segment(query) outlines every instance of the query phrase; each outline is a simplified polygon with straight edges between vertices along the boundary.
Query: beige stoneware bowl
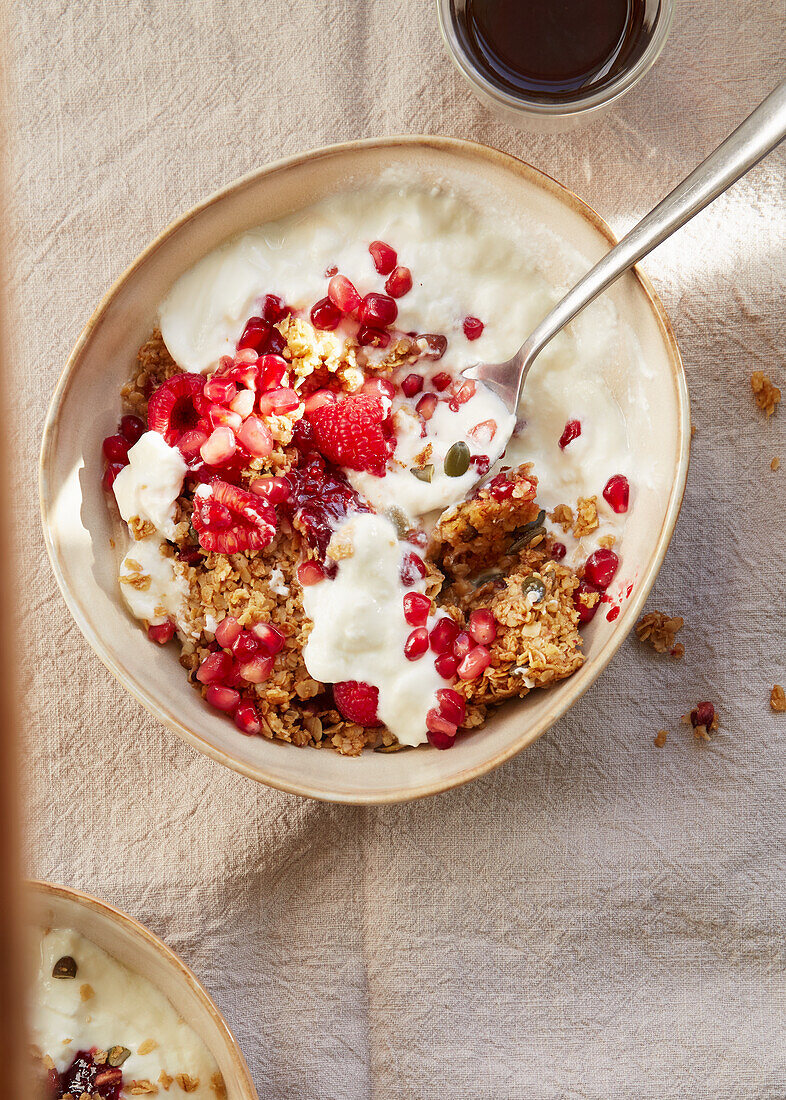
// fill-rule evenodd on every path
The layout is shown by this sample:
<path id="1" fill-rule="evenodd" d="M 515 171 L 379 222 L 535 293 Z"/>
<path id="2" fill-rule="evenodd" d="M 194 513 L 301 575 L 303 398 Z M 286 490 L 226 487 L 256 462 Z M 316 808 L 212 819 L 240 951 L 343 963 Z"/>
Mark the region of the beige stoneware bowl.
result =
<path id="1" fill-rule="evenodd" d="M 687 390 L 678 349 L 665 312 L 644 275 L 630 272 L 609 291 L 619 316 L 640 351 L 642 400 L 632 401 L 628 373 L 611 368 L 606 380 L 626 417 L 637 464 L 648 472 L 647 485 L 639 488 L 626 526 L 620 580 L 634 582 L 633 592 L 613 624 L 599 613 L 585 632 L 586 664 L 570 679 L 500 709 L 483 730 L 461 737 L 449 752 L 426 748 L 394 754 L 365 753 L 358 759 L 239 735 L 233 724 L 208 707 L 187 682 L 173 646 L 156 648 L 125 610 L 117 583 L 110 517 L 101 487 L 101 439 L 116 430 L 120 386 L 130 375 L 137 350 L 153 326 L 159 304 L 174 281 L 199 258 L 232 235 L 305 206 L 333 192 L 371 182 L 392 165 L 425 183 L 446 183 L 481 204 L 525 213 L 571 243 L 589 268 L 616 240 L 600 217 L 572 193 L 532 167 L 498 151 L 466 141 L 432 137 L 406 137 L 363 141 L 329 147 L 277 162 L 235 182 L 174 222 L 149 246 L 104 297 L 79 338 L 56 389 L 46 421 L 41 455 L 40 492 L 46 543 L 60 588 L 80 629 L 108 669 L 161 722 L 198 749 L 239 772 L 284 791 L 347 803 L 397 802 L 443 791 L 490 771 L 534 741 L 591 686 L 635 623 L 664 557 L 680 507 L 688 466 L 690 430 Z M 645 427 L 643 408 L 651 410 L 657 430 Z"/>
<path id="2" fill-rule="evenodd" d="M 25 915 L 30 924 L 44 927 L 72 929 L 97 945 L 132 970 L 148 980 L 165 995 L 185 1022 L 195 1031 L 216 1060 L 226 1085 L 228 1100 L 259 1100 L 243 1056 L 234 1037 L 207 993 L 191 971 L 166 945 L 143 926 L 119 910 L 78 890 L 39 881 L 27 883 Z"/>

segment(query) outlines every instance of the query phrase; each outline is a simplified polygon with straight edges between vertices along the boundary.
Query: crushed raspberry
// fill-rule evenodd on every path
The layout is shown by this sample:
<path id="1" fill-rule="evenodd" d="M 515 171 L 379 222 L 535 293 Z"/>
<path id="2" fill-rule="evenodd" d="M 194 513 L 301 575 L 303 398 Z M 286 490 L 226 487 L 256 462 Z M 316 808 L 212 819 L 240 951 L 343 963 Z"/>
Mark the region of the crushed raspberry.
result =
<path id="1" fill-rule="evenodd" d="M 119 1100 L 123 1086 L 122 1069 L 105 1064 L 99 1065 L 94 1062 L 93 1052 L 79 1051 L 69 1067 L 60 1074 L 56 1074 L 54 1081 L 54 1097 L 58 1100 L 63 1096 L 69 1094 L 73 1097 L 80 1097 L 85 1094 L 92 1096 L 99 1100 Z"/>
<path id="2" fill-rule="evenodd" d="M 390 437 L 390 423 L 381 399 L 362 393 L 349 395 L 338 403 L 324 405 L 313 412 L 309 418 L 313 426 L 315 444 L 321 453 L 334 464 L 358 471 L 366 471 L 384 478 L 386 463 L 395 446 L 395 437 Z"/>
<path id="3" fill-rule="evenodd" d="M 174 446 L 182 433 L 196 427 L 200 418 L 195 402 L 202 394 L 204 387 L 204 378 L 200 375 L 185 372 L 173 376 L 159 386 L 148 400 L 148 427 L 162 435 L 170 446 Z"/>
<path id="4" fill-rule="evenodd" d="M 367 727 L 372 727 L 381 724 L 377 714 L 378 698 L 378 689 L 363 682 L 353 681 L 346 681 L 333 685 L 333 691 L 336 707 L 345 719 Z"/>
<path id="5" fill-rule="evenodd" d="M 301 466 L 289 472 L 287 477 L 291 490 L 290 496 L 280 506 L 292 522 L 294 527 L 304 535 L 310 546 L 318 552 L 320 558 L 324 560 L 329 542 L 334 532 L 350 512 L 368 512 L 369 508 L 347 482 L 342 473 L 327 464 L 321 456 L 311 453 Z M 306 582 L 301 579 L 301 583 L 314 583 L 313 579 Z"/>
<path id="6" fill-rule="evenodd" d="M 264 498 L 221 480 L 216 479 L 211 484 L 211 496 L 195 495 L 192 517 L 192 523 L 203 549 L 224 554 L 263 549 L 272 541 L 276 530 L 276 515 L 273 506 Z"/>
<path id="7" fill-rule="evenodd" d="M 564 450 L 572 441 L 581 435 L 581 425 L 580 421 L 574 419 L 567 422 L 559 441 L 560 448 Z"/>

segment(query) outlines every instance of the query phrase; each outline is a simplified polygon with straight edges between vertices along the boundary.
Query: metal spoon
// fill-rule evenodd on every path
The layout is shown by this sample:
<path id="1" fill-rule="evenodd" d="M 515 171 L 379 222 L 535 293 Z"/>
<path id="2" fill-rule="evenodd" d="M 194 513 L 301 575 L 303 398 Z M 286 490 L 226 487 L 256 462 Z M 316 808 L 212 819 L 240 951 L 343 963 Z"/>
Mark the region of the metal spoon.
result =
<path id="1" fill-rule="evenodd" d="M 516 412 L 528 372 L 539 353 L 574 317 L 626 271 L 660 244 L 727 189 L 771 151 L 786 137 L 786 81 L 778 86 L 724 142 L 649 213 L 576 284 L 535 329 L 515 355 L 509 361 L 498 364 L 479 364 L 464 369 L 463 375 L 479 380 L 497 393 L 511 412 Z"/>

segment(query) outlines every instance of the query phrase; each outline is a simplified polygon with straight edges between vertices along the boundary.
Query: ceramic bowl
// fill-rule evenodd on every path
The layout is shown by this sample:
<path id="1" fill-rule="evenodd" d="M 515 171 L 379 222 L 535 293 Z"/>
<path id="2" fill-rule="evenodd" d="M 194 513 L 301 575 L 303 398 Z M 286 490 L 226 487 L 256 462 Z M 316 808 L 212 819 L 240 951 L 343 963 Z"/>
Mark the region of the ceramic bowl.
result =
<path id="1" fill-rule="evenodd" d="M 117 582 L 110 516 L 101 487 L 101 439 L 116 430 L 120 387 L 130 375 L 137 350 L 154 325 L 158 305 L 173 282 L 199 258 L 232 235 L 312 203 L 329 193 L 375 180 L 392 164 L 427 183 L 445 181 L 496 207 L 523 211 L 571 243 L 589 268 L 616 242 L 602 218 L 572 193 L 532 167 L 498 151 L 466 141 L 432 137 L 405 137 L 355 142 L 321 149 L 280 161 L 240 179 L 179 218 L 150 245 L 108 292 L 80 336 L 56 389 L 46 421 L 41 455 L 40 490 L 46 543 L 60 588 L 80 629 L 110 671 L 163 724 L 206 754 L 246 775 L 284 791 L 347 803 L 400 802 L 449 789 L 494 769 L 535 740 L 585 692 L 604 669 L 635 622 L 663 560 L 679 510 L 687 472 L 690 440 L 688 396 L 679 353 L 666 314 L 643 274 L 628 273 L 608 292 L 625 327 L 639 348 L 642 401 L 634 404 L 625 370 L 614 371 L 606 380 L 627 418 L 636 459 L 649 474 L 627 519 L 620 579 L 633 583 L 632 593 L 614 623 L 599 614 L 584 632 L 586 663 L 572 678 L 500 709 L 482 730 L 459 738 L 453 749 L 443 752 L 428 748 L 394 754 L 365 753 L 357 759 L 239 735 L 233 724 L 207 706 L 187 682 L 173 646 L 157 649 L 125 610 Z M 645 430 L 640 405 L 657 411 L 657 432 Z"/>
<path id="2" fill-rule="evenodd" d="M 78 890 L 35 880 L 27 884 L 25 895 L 25 917 L 30 924 L 43 927 L 73 929 L 150 982 L 163 993 L 216 1059 L 227 1089 L 227 1100 L 259 1100 L 240 1048 L 218 1010 L 192 972 L 167 946 L 143 926 L 119 910 Z"/>

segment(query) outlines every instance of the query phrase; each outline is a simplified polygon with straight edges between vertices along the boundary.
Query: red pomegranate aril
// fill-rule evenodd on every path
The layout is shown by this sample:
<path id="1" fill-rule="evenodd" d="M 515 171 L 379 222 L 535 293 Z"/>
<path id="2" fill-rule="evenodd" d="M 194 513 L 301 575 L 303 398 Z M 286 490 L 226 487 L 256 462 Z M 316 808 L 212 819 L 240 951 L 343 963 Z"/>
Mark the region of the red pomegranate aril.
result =
<path id="1" fill-rule="evenodd" d="M 234 359 L 234 366 L 241 369 L 249 366 L 257 362 L 257 352 L 251 348 L 238 349 Z"/>
<path id="2" fill-rule="evenodd" d="M 361 388 L 361 392 L 366 393 L 373 397 L 379 397 L 388 401 L 392 401 L 396 394 L 396 387 L 390 382 L 384 379 L 376 378 L 365 381 Z"/>
<path id="3" fill-rule="evenodd" d="M 269 294 L 265 296 L 260 312 L 262 319 L 272 325 L 279 321 L 287 311 L 286 306 L 282 298 L 273 294 Z"/>
<path id="4" fill-rule="evenodd" d="M 250 454 L 256 457 L 268 457 L 273 451 L 273 438 L 270 430 L 263 420 L 255 416 L 249 416 L 243 423 L 237 433 L 237 439 Z"/>
<path id="5" fill-rule="evenodd" d="M 231 648 L 233 656 L 240 662 L 246 661 L 256 654 L 260 647 L 258 640 L 250 631 L 243 629 L 232 644 Z"/>
<path id="6" fill-rule="evenodd" d="M 609 586 L 619 566 L 619 558 L 611 549 L 600 548 L 590 555 L 585 564 L 585 579 L 596 588 L 605 589 Z"/>
<path id="7" fill-rule="evenodd" d="M 175 631 L 175 624 L 170 620 L 160 624 L 151 624 L 148 628 L 148 637 L 153 641 L 161 645 L 168 643 L 174 635 Z"/>
<path id="8" fill-rule="evenodd" d="M 396 266 L 387 279 L 385 283 L 385 289 L 390 296 L 394 298 L 400 298 L 410 291 L 412 287 L 412 278 L 410 270 L 406 267 L 402 266 Z"/>
<path id="9" fill-rule="evenodd" d="M 237 444 L 235 434 L 230 427 L 217 427 L 200 449 L 200 453 L 203 460 L 207 465 L 216 466 L 228 461 L 235 453 Z"/>
<path id="10" fill-rule="evenodd" d="M 409 552 L 403 557 L 400 572 L 400 578 L 403 584 L 408 587 L 415 583 L 426 575 L 427 568 L 422 558 L 413 552 Z"/>
<path id="11" fill-rule="evenodd" d="M 202 447 L 208 438 L 208 433 L 199 429 L 189 429 L 183 433 L 177 441 L 177 448 L 186 461 L 194 460 L 200 453 Z"/>
<path id="12" fill-rule="evenodd" d="M 253 389 L 243 389 L 234 396 L 229 405 L 229 409 L 245 420 L 253 411 L 256 401 L 256 394 Z"/>
<path id="13" fill-rule="evenodd" d="M 237 392 L 237 388 L 234 382 L 226 378 L 218 376 L 210 378 L 205 384 L 204 391 L 204 396 L 212 402 L 219 404 L 229 404 L 235 396 Z"/>
<path id="14" fill-rule="evenodd" d="M 453 747 L 457 732 L 457 724 L 450 722 L 438 709 L 434 708 L 427 712 L 426 723 L 428 740 L 433 747 L 443 750 Z"/>
<path id="15" fill-rule="evenodd" d="M 297 578 L 300 584 L 305 587 L 319 583 L 325 578 L 325 571 L 321 564 L 315 561 L 308 561 L 300 564 L 297 568 Z"/>
<path id="16" fill-rule="evenodd" d="M 488 419 L 477 424 L 468 431 L 469 437 L 479 444 L 488 443 L 492 441 L 496 433 L 498 426 L 497 422 L 493 419 Z"/>
<path id="17" fill-rule="evenodd" d="M 426 393 L 421 397 L 416 406 L 416 411 L 423 419 L 427 421 L 431 419 L 437 406 L 439 398 L 433 393 Z"/>
<path id="18" fill-rule="evenodd" d="M 491 661 L 491 656 L 487 648 L 482 645 L 477 645 L 460 663 L 457 670 L 458 677 L 463 680 L 470 680 L 475 679 L 481 675 L 489 665 Z"/>
<path id="19" fill-rule="evenodd" d="M 614 475 L 609 480 L 603 490 L 603 496 L 615 513 L 623 513 L 627 512 L 629 504 L 629 483 L 627 478 L 623 475 Z"/>
<path id="20" fill-rule="evenodd" d="M 239 730 L 243 733 L 249 736 L 255 736 L 261 734 L 262 728 L 256 708 L 249 702 L 244 701 L 239 704 L 236 709 L 234 715 L 234 721 Z"/>
<path id="21" fill-rule="evenodd" d="M 242 628 L 237 619 L 232 616 L 226 616 L 217 625 L 215 632 L 215 638 L 219 645 L 226 648 L 230 648 L 234 643 L 242 632 Z"/>
<path id="22" fill-rule="evenodd" d="M 559 447 L 564 450 L 566 446 L 581 435 L 581 425 L 580 421 L 574 419 L 568 421 L 565 426 L 562 434 L 559 440 Z"/>
<path id="23" fill-rule="evenodd" d="M 280 630 L 271 624 L 267 623 L 260 623 L 251 628 L 251 632 L 257 640 L 264 653 L 269 656 L 273 656 L 280 652 L 285 644 L 285 636 Z"/>
<path id="24" fill-rule="evenodd" d="M 553 560 L 558 561 L 564 559 L 567 551 L 566 545 L 560 542 L 555 542 L 552 547 L 551 553 Z"/>
<path id="25" fill-rule="evenodd" d="M 262 388 L 267 390 L 280 387 L 288 369 L 287 361 L 281 356 L 277 354 L 264 354 L 259 359 L 257 365 L 261 375 Z"/>
<path id="26" fill-rule="evenodd" d="M 242 418 L 236 413 L 231 410 L 218 405 L 212 405 L 208 408 L 207 415 L 207 420 L 211 428 L 215 429 L 222 427 L 230 428 L 233 432 L 239 428 L 242 422 Z"/>
<path id="27" fill-rule="evenodd" d="M 419 627 L 412 631 L 406 640 L 404 648 L 405 657 L 411 661 L 419 659 L 429 649 L 429 634 L 426 627 Z"/>
<path id="28" fill-rule="evenodd" d="M 254 479 L 249 485 L 250 491 L 266 498 L 274 505 L 288 500 L 291 495 L 291 485 L 285 476 L 265 476 Z"/>
<path id="29" fill-rule="evenodd" d="M 423 626 L 427 621 L 431 608 L 431 601 L 429 597 L 423 594 L 415 592 L 409 592 L 404 595 L 403 600 L 404 618 L 409 625 L 416 626 Z"/>
<path id="30" fill-rule="evenodd" d="M 590 584 L 583 579 L 579 584 L 573 595 L 574 605 L 579 615 L 579 623 L 588 623 L 593 619 L 600 605 L 599 601 L 590 606 L 585 599 L 588 595 L 594 594 L 597 595 L 597 590 Z"/>
<path id="31" fill-rule="evenodd" d="M 398 309 L 394 299 L 387 295 L 371 292 L 363 298 L 359 308 L 358 315 L 359 319 L 363 324 L 383 328 L 393 324 L 398 316 Z"/>
<path id="32" fill-rule="evenodd" d="M 330 331 L 336 329 L 342 318 L 341 311 L 327 296 L 315 303 L 310 312 L 310 319 L 315 328 Z"/>
<path id="33" fill-rule="evenodd" d="M 112 491 L 115 479 L 124 467 L 124 465 L 119 463 L 110 463 L 105 470 L 102 479 L 102 487 L 105 492 Z"/>
<path id="34" fill-rule="evenodd" d="M 259 409 L 265 415 L 284 415 L 297 409 L 301 403 L 298 394 L 293 389 L 285 387 L 278 387 L 260 395 L 259 400 Z"/>
<path id="35" fill-rule="evenodd" d="M 466 380 L 455 388 L 454 398 L 458 405 L 464 404 L 472 398 L 476 392 L 476 384 L 474 380 Z"/>
<path id="36" fill-rule="evenodd" d="M 440 711 L 447 720 L 454 723 L 457 726 L 461 726 L 464 722 L 466 711 L 466 705 L 465 700 L 458 692 L 451 688 L 444 688 L 437 690 L 436 695 L 439 705 Z"/>
<path id="37" fill-rule="evenodd" d="M 411 398 L 418 394 L 423 388 L 424 381 L 422 376 L 418 374 L 412 373 L 405 377 L 401 383 L 401 388 L 402 392 L 407 398 Z"/>
<path id="38" fill-rule="evenodd" d="M 127 442 L 131 445 L 135 444 L 147 430 L 145 423 L 141 418 L 133 414 L 126 414 L 120 419 L 119 429 L 120 433 Z"/>
<path id="39" fill-rule="evenodd" d="M 357 341 L 360 346 L 368 346 L 382 348 L 387 347 L 390 341 L 390 334 L 380 329 L 366 325 L 362 325 L 358 328 L 357 337 Z"/>
<path id="40" fill-rule="evenodd" d="M 331 264 L 326 267 L 324 274 L 325 278 L 329 278 L 333 276 L 338 273 L 338 268 L 335 264 Z"/>
<path id="41" fill-rule="evenodd" d="M 476 467 L 478 477 L 483 477 L 488 471 L 490 469 L 491 463 L 489 456 L 481 454 L 470 456 L 470 464 Z"/>
<path id="42" fill-rule="evenodd" d="M 457 636 L 453 646 L 453 655 L 460 661 L 469 653 L 476 643 L 468 632 L 462 631 Z"/>
<path id="43" fill-rule="evenodd" d="M 128 464 L 128 453 L 130 445 L 127 439 L 118 434 L 109 436 L 104 439 L 102 447 L 105 458 L 111 463 L 116 463 L 124 465 Z"/>
<path id="44" fill-rule="evenodd" d="M 514 492 L 515 484 L 508 480 L 504 472 L 495 476 L 489 484 L 489 492 L 492 498 L 498 502 L 510 498 Z"/>
<path id="45" fill-rule="evenodd" d="M 469 620 L 469 632 L 476 643 L 489 646 L 495 639 L 497 635 L 496 621 L 492 612 L 487 609 L 478 609 L 471 612 Z"/>
<path id="46" fill-rule="evenodd" d="M 461 631 L 458 625 L 450 616 L 445 616 L 437 622 L 430 632 L 430 645 L 432 650 L 438 654 L 446 653 L 451 651 L 458 635 Z"/>
<path id="47" fill-rule="evenodd" d="M 269 354 L 281 355 L 286 345 L 286 340 L 282 333 L 276 329 L 273 329 L 270 334 L 265 344 L 261 350 Z"/>
<path id="48" fill-rule="evenodd" d="M 484 323 L 474 316 L 468 316 L 464 318 L 462 326 L 465 337 L 470 341 L 477 340 L 482 334 L 484 330 Z"/>
<path id="49" fill-rule="evenodd" d="M 330 282 L 328 289 L 328 296 L 333 304 L 344 314 L 351 314 L 358 308 L 361 302 L 361 297 L 352 283 L 347 277 L 341 274 L 335 274 Z"/>
<path id="50" fill-rule="evenodd" d="M 377 272 L 382 275 L 389 275 L 393 270 L 397 262 L 397 255 L 396 251 L 384 242 L 375 239 L 369 246 L 369 251 L 372 257 Z"/>
<path id="51" fill-rule="evenodd" d="M 453 680 L 456 674 L 458 665 L 458 659 L 451 653 L 443 653 L 436 657 L 434 663 L 437 673 L 446 680 Z"/>
<path id="52" fill-rule="evenodd" d="M 208 686 L 205 695 L 207 702 L 219 710 L 230 713 L 234 711 L 240 700 L 240 693 L 235 689 L 222 685 L 213 683 Z"/>
<path id="53" fill-rule="evenodd" d="M 229 675 L 232 668 L 232 660 L 230 656 L 222 651 L 218 651 L 209 654 L 200 665 L 196 673 L 196 679 L 206 685 L 223 682 Z"/>
<path id="54" fill-rule="evenodd" d="M 338 400 L 337 395 L 333 390 L 321 388 L 315 391 L 305 399 L 305 412 L 307 416 L 327 404 L 335 404 Z"/>
<path id="55" fill-rule="evenodd" d="M 275 660 L 275 656 L 267 656 L 259 655 L 252 658 L 251 660 L 240 665 L 239 670 L 239 675 L 247 682 L 256 684 L 261 683 L 268 679 L 273 670 Z"/>
<path id="56" fill-rule="evenodd" d="M 453 380 L 451 375 L 446 372 L 439 372 L 432 377 L 431 384 L 437 392 L 443 392 L 448 388 Z"/>
<path id="57" fill-rule="evenodd" d="M 237 345 L 238 352 L 247 349 L 258 350 L 264 343 L 270 332 L 271 326 L 261 318 L 257 317 L 252 317 L 247 323 Z"/>

